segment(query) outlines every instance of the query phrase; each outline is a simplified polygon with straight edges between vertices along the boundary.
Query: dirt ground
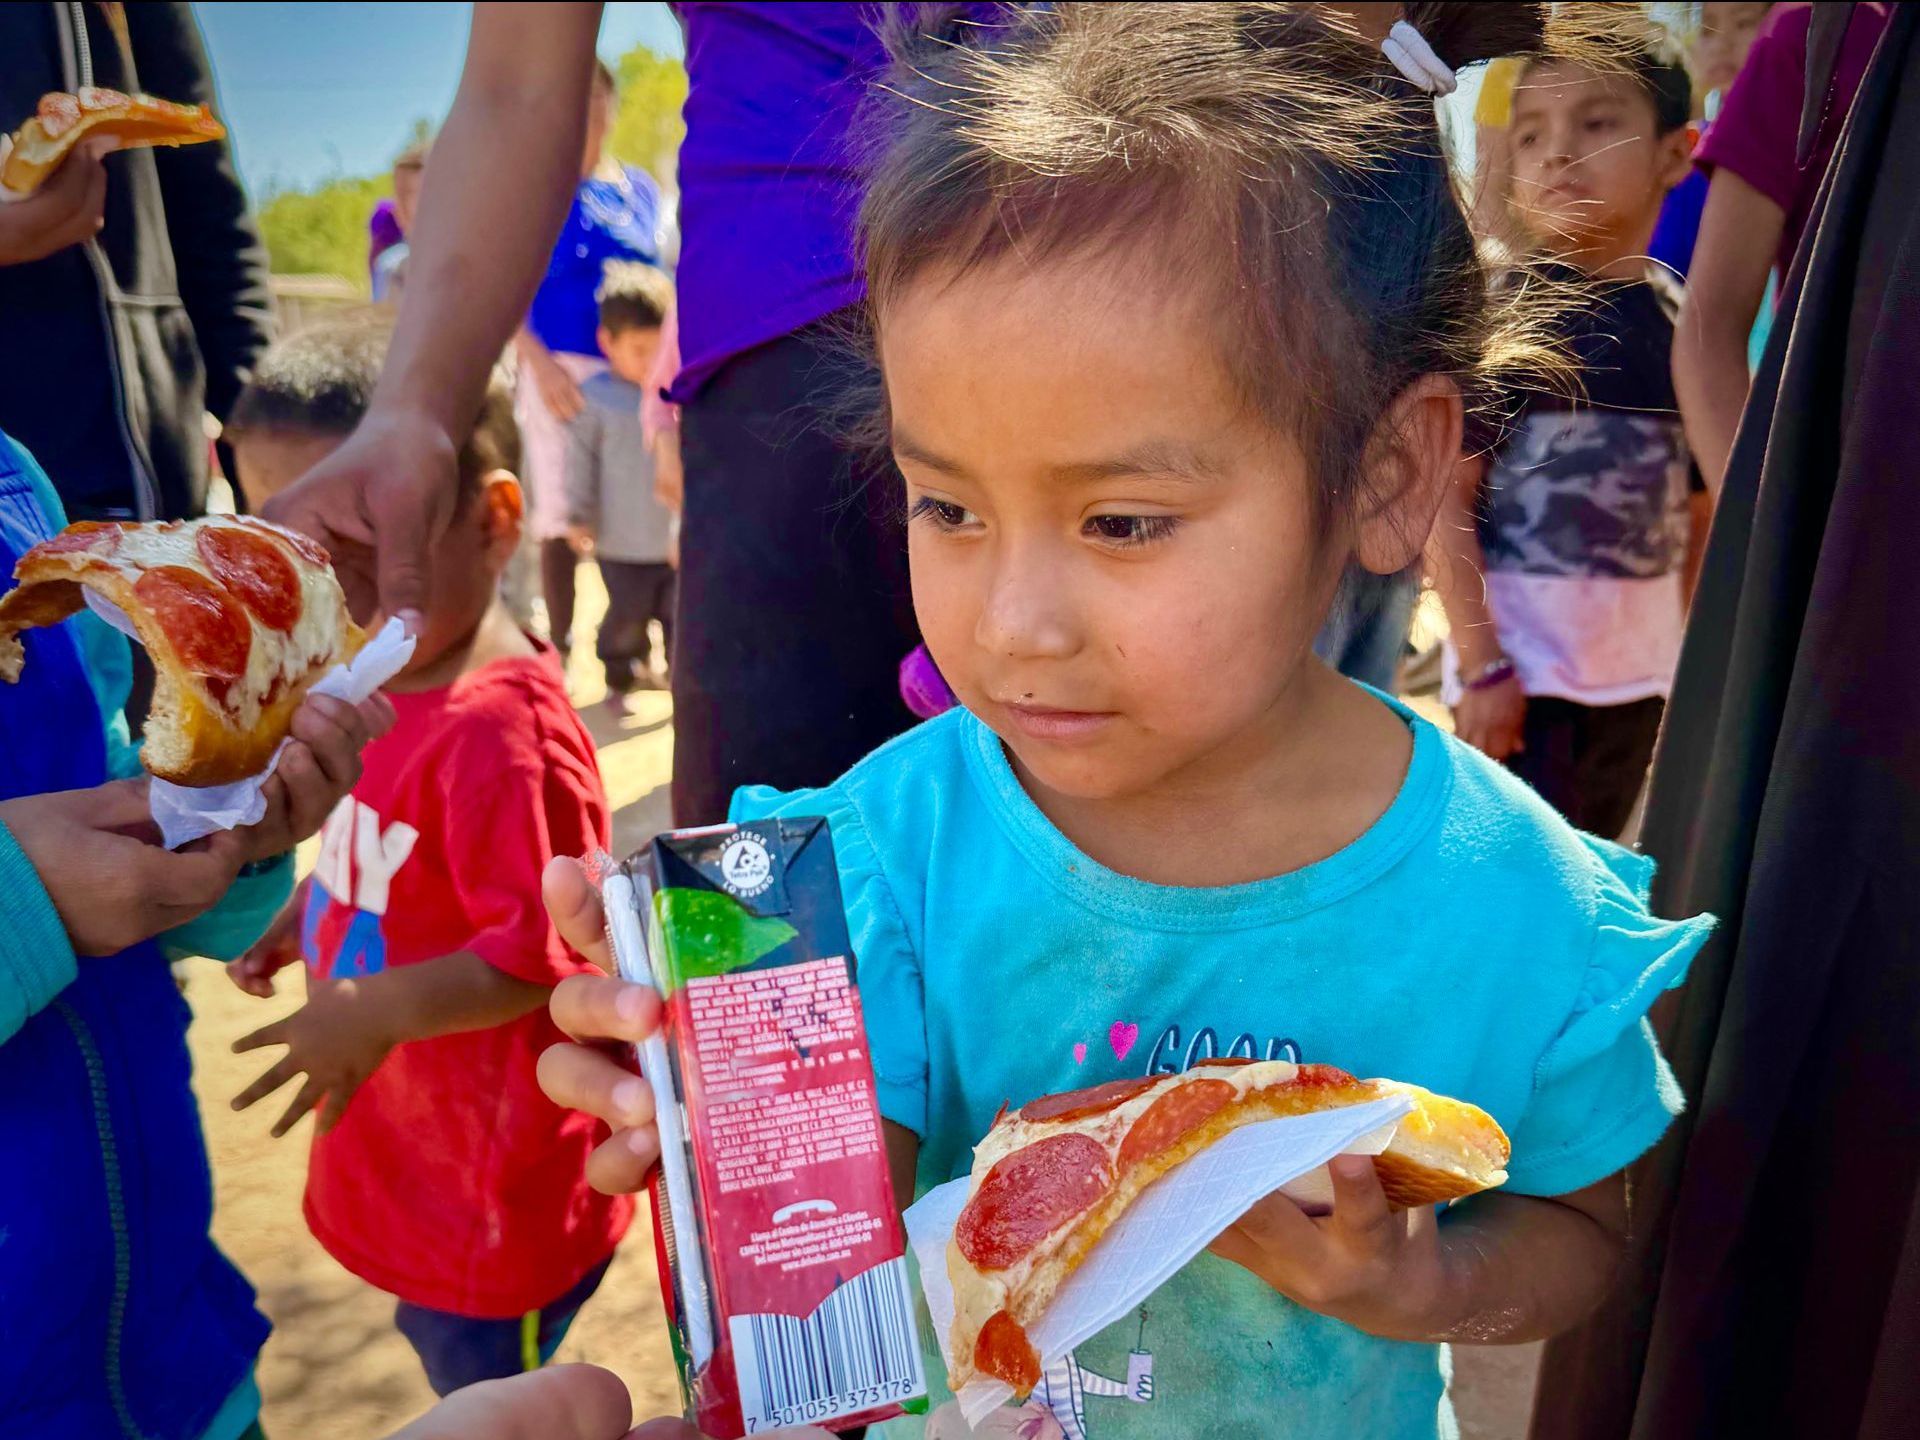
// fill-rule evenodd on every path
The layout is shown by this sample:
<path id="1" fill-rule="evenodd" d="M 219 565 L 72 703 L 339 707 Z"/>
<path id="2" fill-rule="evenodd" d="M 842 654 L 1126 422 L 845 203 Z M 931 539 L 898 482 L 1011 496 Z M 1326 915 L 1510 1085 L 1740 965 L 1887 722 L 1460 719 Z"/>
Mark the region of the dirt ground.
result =
<path id="1" fill-rule="evenodd" d="M 257 1372 L 265 1398 L 264 1427 L 273 1440 L 375 1440 L 426 1409 L 434 1401 L 413 1354 L 392 1326 L 392 1302 L 340 1268 L 308 1235 L 300 1210 L 310 1120 L 278 1143 L 266 1133 L 276 1113 L 271 1101 L 236 1116 L 227 1102 L 266 1066 L 260 1055 L 234 1056 L 231 1041 L 295 1008 L 299 987 L 268 1003 L 242 994 L 211 964 L 192 966 L 187 993 L 197 1015 L 191 1046 L 216 1185 L 215 1236 L 255 1285 L 274 1327 Z M 640 1416 L 672 1412 L 678 1405 L 644 1210 L 597 1296 L 584 1309 L 557 1358 L 597 1362 L 625 1378 Z M 616 718 L 602 706 L 603 688 L 588 645 L 575 654 L 569 687 L 594 736 L 615 816 L 615 848 L 624 854 L 668 824 L 666 789 L 671 765 L 671 704 L 664 695 L 641 695 L 628 716 Z M 1525 1433 L 1537 1348 L 1457 1351 L 1455 1393 L 1466 1440 L 1516 1440 Z M 578 634 L 589 635 L 605 603 L 596 573 L 582 567 Z"/>

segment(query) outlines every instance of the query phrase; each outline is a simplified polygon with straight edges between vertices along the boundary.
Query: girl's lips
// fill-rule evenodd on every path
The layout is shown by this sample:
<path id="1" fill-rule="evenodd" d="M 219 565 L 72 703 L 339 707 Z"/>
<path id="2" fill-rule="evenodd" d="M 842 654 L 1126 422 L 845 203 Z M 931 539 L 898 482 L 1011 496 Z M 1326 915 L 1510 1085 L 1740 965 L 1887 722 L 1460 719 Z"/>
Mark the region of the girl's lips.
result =
<path id="1" fill-rule="evenodd" d="M 1040 741 L 1069 742 L 1091 738 L 1116 717 L 1112 712 L 1093 712 L 1065 710 L 1027 704 L 1002 702 L 1002 708 L 1012 726 L 1029 738 Z"/>

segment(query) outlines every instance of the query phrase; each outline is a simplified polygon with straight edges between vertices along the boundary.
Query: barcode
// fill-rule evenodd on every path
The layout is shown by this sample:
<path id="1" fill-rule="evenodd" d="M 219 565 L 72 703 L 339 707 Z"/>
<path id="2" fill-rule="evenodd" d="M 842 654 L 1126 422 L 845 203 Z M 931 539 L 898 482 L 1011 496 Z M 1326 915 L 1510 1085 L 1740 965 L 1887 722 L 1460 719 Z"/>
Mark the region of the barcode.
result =
<path id="1" fill-rule="evenodd" d="M 732 1316 L 729 1323 L 745 1430 L 750 1434 L 796 1424 L 813 1423 L 912 1398 L 925 1390 L 905 1257 L 883 1263 L 842 1284 L 807 1318 L 770 1314 Z"/>

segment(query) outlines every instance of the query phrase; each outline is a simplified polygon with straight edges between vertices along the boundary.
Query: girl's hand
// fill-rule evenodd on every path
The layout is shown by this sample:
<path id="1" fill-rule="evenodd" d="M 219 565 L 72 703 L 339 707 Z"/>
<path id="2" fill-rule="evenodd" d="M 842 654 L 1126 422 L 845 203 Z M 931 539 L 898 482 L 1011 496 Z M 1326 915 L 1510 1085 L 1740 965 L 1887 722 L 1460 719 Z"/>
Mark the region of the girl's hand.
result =
<path id="1" fill-rule="evenodd" d="M 310 878 L 299 886 L 262 936 L 240 957 L 224 967 L 228 976 L 242 992 L 261 998 L 272 998 L 275 992 L 272 976 L 280 970 L 301 961 L 300 928 Z"/>
<path id="2" fill-rule="evenodd" d="M 296 1097 L 272 1128 L 271 1135 L 279 1139 L 307 1112 L 321 1106 L 316 1133 L 324 1134 L 336 1125 L 353 1095 L 401 1038 L 388 1029 L 389 1006 L 380 1005 L 363 979 L 345 979 L 318 988 L 303 1008 L 234 1042 L 233 1052 L 242 1053 L 270 1045 L 286 1045 L 287 1052 L 231 1103 L 235 1111 L 244 1110 L 304 1072 L 307 1078 Z"/>
<path id="3" fill-rule="evenodd" d="M 1209 1246 L 1213 1252 L 1238 1264 L 1301 1305 L 1383 1338 L 1422 1340 L 1433 1334 L 1445 1284 L 1434 1208 L 1422 1205 L 1400 1213 L 1390 1209 L 1369 1156 L 1338 1156 L 1328 1164 L 1335 1198 L 1331 1215 L 1312 1219 L 1284 1195 L 1274 1194 L 1260 1202 Z"/>
<path id="4" fill-rule="evenodd" d="M 556 1104 L 586 1112 L 606 1122 L 614 1131 L 589 1157 L 585 1176 L 594 1188 L 610 1195 L 637 1191 L 660 1155 L 651 1088 L 626 1062 L 629 1045 L 645 1040 L 660 1024 L 661 1003 L 655 990 L 604 975 L 565 978 L 554 990 L 548 1006 L 554 1023 L 577 1043 L 552 1045 L 538 1060 L 539 1086 Z M 613 968 L 599 896 L 577 861 L 557 856 L 543 874 L 543 892 L 549 913 L 563 940 L 602 969 Z"/>
<path id="5" fill-rule="evenodd" d="M 115 781 L 87 789 L 47 793 L 0 802 L 0 820 L 37 873 L 78 956 L 107 956 L 195 918 L 221 898 L 250 854 L 240 832 L 222 831 L 173 852 L 163 848 L 151 815 L 146 778 Z"/>
<path id="6" fill-rule="evenodd" d="M 387 733 L 395 722 L 395 711 L 387 697 L 378 693 L 356 707 L 328 696 L 309 696 L 294 714 L 290 733 L 294 742 L 287 747 L 262 790 L 268 805 L 263 820 L 239 832 L 247 842 L 250 859 L 262 859 L 283 853 L 316 832 L 361 776 L 361 752 L 370 741 Z"/>
<path id="7" fill-rule="evenodd" d="M 1464 692 L 1458 704 L 1453 707 L 1456 735 L 1495 761 L 1503 761 L 1510 755 L 1524 750 L 1523 733 L 1527 704 L 1525 695 L 1517 678 L 1510 677 L 1497 684 Z"/>

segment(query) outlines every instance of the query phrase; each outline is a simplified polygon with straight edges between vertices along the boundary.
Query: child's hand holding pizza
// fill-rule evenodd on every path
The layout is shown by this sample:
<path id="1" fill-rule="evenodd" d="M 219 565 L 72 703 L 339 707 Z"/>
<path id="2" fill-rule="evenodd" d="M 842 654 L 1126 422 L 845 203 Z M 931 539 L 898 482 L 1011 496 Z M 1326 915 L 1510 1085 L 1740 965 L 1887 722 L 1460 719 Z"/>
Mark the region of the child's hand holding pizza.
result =
<path id="1" fill-rule="evenodd" d="M 1336 1156 L 1328 1165 L 1334 1199 L 1330 1215 L 1313 1217 L 1282 1193 L 1268 1196 L 1211 1244 L 1211 1251 L 1242 1266 L 1297 1303 L 1378 1336 L 1423 1340 L 1445 1287 L 1435 1208 L 1421 1204 L 1398 1211 L 1391 1207 L 1369 1155 Z"/>
<path id="2" fill-rule="evenodd" d="M 361 753 L 367 744 L 390 731 L 395 721 L 394 707 L 384 695 L 378 693 L 356 706 L 326 695 L 308 695 L 293 716 L 289 733 L 293 742 L 282 752 L 262 791 L 268 807 L 262 820 L 242 831 L 255 858 L 264 858 L 284 852 L 320 830 L 328 815 L 361 777 Z"/>
<path id="3" fill-rule="evenodd" d="M 595 1189 L 611 1194 L 637 1191 L 660 1155 L 652 1093 L 645 1081 L 623 1062 L 629 1046 L 647 1039 L 658 1027 L 662 1010 L 657 992 L 604 974 L 563 979 L 553 992 L 548 1007 L 555 1024 L 576 1042 L 551 1046 L 538 1060 L 539 1086 L 556 1104 L 597 1116 L 614 1131 L 589 1157 L 586 1177 Z M 543 893 L 550 916 L 564 941 L 604 971 L 613 968 L 600 898 L 577 861 L 560 856 L 549 863 L 543 877 Z"/>

